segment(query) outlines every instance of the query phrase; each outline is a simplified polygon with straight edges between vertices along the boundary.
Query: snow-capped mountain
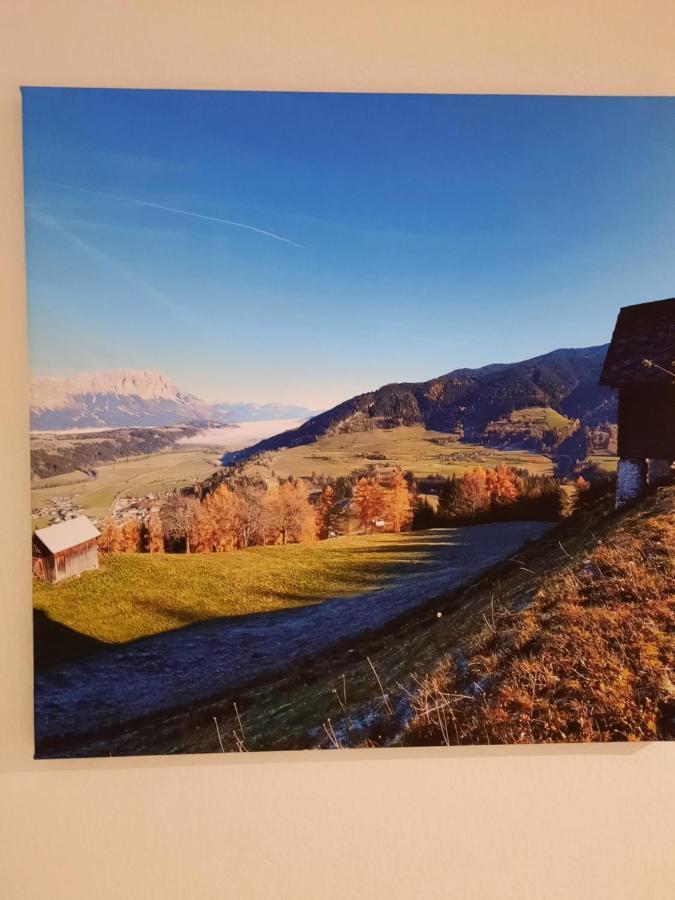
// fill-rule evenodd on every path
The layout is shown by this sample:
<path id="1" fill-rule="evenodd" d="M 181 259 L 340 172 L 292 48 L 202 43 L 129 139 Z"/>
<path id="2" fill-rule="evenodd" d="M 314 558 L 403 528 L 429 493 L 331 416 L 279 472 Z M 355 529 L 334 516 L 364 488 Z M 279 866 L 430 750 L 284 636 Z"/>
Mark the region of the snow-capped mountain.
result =
<path id="1" fill-rule="evenodd" d="M 145 369 L 84 372 L 65 378 L 37 378 L 33 380 L 31 390 L 31 430 L 62 430 L 80 428 L 147 426 L 169 425 L 196 420 L 208 420 L 228 423 L 266 420 L 303 419 L 313 415 L 313 411 L 298 406 L 277 404 L 225 403 L 211 404 L 181 389 L 164 374 Z"/>
<path id="2" fill-rule="evenodd" d="M 34 379 L 31 391 L 31 429 L 37 430 L 67 429 L 71 428 L 167 425 L 210 417 L 210 405 L 191 394 L 182 391 L 163 374 L 147 370 L 114 370 L 116 371 L 80 373 L 68 378 L 46 378 Z"/>

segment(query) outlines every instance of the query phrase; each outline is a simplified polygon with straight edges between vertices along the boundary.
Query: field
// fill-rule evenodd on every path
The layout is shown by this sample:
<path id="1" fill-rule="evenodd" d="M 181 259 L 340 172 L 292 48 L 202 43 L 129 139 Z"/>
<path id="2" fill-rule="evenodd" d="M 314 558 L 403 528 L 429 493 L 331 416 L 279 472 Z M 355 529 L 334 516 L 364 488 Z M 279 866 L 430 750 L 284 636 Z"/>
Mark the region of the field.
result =
<path id="1" fill-rule="evenodd" d="M 485 435 L 488 441 L 499 440 L 541 440 L 545 434 L 555 435 L 557 440 L 561 440 L 574 431 L 574 425 L 571 420 L 549 407 L 531 407 L 511 411 L 508 416 L 494 421 L 486 429 Z"/>
<path id="2" fill-rule="evenodd" d="M 362 594 L 390 584 L 408 574 L 430 572 L 451 560 L 457 552 L 456 529 L 428 532 L 349 536 L 315 543 L 251 548 L 228 553 L 200 554 L 110 554 L 101 556 L 101 569 L 59 585 L 34 582 L 34 605 L 52 620 L 90 638 L 106 642 L 123 642 L 212 618 L 239 615 L 303 606 L 330 598 Z"/>
<path id="3" fill-rule="evenodd" d="M 40 509 L 49 499 L 56 497 L 76 498 L 79 505 L 91 517 L 104 517 L 116 496 L 142 496 L 151 493 L 159 493 L 203 479 L 209 475 L 218 467 L 220 454 L 214 450 L 201 448 L 162 452 L 100 465 L 95 478 L 76 472 L 49 478 L 35 479 L 32 484 L 32 510 Z"/>
<path id="4" fill-rule="evenodd" d="M 595 453 L 590 456 L 590 461 L 598 465 L 606 471 L 612 473 L 616 472 L 619 458 L 616 456 L 608 454 Z"/>
<path id="5" fill-rule="evenodd" d="M 253 458 L 247 465 L 247 471 L 268 477 L 271 469 L 282 477 L 310 476 L 313 472 L 334 477 L 347 474 L 373 463 L 382 473 L 395 466 L 414 471 L 417 476 L 461 474 L 478 465 L 494 466 L 500 463 L 525 468 L 534 473 L 549 473 L 554 469 L 551 459 L 545 455 L 524 450 L 502 451 L 476 445 L 460 443 L 447 434 L 425 430 L 421 425 L 321 437 L 315 444 L 281 450 L 266 456 L 263 464 Z M 72 498 L 86 514 L 96 518 L 104 518 L 116 496 L 142 496 L 152 493 L 160 493 L 207 478 L 219 466 L 220 450 L 214 447 L 185 447 L 97 465 L 95 478 L 78 471 L 46 478 L 35 478 L 32 483 L 32 510 L 39 510 L 52 498 Z M 46 517 L 39 517 L 32 522 L 36 528 L 48 523 Z"/>
<path id="6" fill-rule="evenodd" d="M 308 476 L 314 472 L 334 477 L 346 475 L 371 463 L 385 469 L 399 465 L 404 471 L 411 470 L 419 477 L 435 474 L 443 475 L 462 474 L 478 465 L 492 467 L 502 463 L 512 466 L 526 468 L 533 473 L 550 473 L 553 469 L 552 461 L 546 455 L 525 451 L 502 451 L 456 441 L 449 434 L 427 430 L 422 426 L 410 426 L 391 429 L 375 429 L 364 432 L 324 436 L 312 444 L 281 450 L 267 455 L 270 468 L 283 478 L 291 475 L 295 477 Z M 252 460 L 248 468 L 255 470 L 256 462 Z"/>
<path id="7" fill-rule="evenodd" d="M 550 407 L 541 407 L 537 406 L 513 410 L 505 420 L 522 427 L 524 426 L 533 428 L 565 428 L 569 426 L 572 421 L 568 418 Z"/>

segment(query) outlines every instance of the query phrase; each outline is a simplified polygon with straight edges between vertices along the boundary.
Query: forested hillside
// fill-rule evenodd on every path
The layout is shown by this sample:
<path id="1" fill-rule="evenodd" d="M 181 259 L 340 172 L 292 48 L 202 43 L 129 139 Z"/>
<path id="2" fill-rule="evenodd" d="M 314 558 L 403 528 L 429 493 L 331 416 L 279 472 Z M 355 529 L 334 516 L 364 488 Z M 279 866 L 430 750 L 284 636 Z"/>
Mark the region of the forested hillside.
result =
<path id="1" fill-rule="evenodd" d="M 592 426 L 616 421 L 616 401 L 610 389 L 597 386 L 607 347 L 603 345 L 584 349 L 561 349 L 520 363 L 491 365 L 477 369 L 459 369 L 427 382 L 389 384 L 377 390 L 354 397 L 325 412 L 310 419 L 300 427 L 265 440 L 246 450 L 228 456 L 227 462 L 238 461 L 260 452 L 311 443 L 322 435 L 421 424 L 430 429 L 454 434 L 466 440 L 483 443 L 495 432 L 495 422 L 502 421 L 517 410 L 546 409 L 560 415 L 557 424 L 578 421 L 581 426 Z M 562 437 L 571 430 L 564 424 Z M 541 448 L 543 444 L 535 438 L 534 446 Z"/>

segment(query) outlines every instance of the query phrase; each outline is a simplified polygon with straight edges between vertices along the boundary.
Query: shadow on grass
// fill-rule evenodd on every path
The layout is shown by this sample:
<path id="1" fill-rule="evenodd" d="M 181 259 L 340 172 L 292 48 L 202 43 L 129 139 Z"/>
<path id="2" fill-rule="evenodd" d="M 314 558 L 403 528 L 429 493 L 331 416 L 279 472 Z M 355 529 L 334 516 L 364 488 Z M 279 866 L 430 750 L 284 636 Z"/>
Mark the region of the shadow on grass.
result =
<path id="1" fill-rule="evenodd" d="M 228 614 L 224 612 L 210 613 L 198 603 L 187 599 L 182 603 L 172 603 L 156 597 L 136 599 L 138 606 L 165 620 L 169 626 L 156 633 L 176 632 L 203 627 L 208 623 L 214 627 L 255 621 L 272 622 L 281 614 L 349 596 L 364 594 L 364 598 L 381 588 L 387 587 L 401 578 L 446 564 L 445 556 L 438 551 L 439 537 L 436 542 L 416 540 L 414 547 L 375 544 L 370 548 L 349 551 L 355 556 L 355 561 L 347 570 L 340 567 L 339 578 L 340 585 L 327 595 L 325 591 L 314 593 L 310 584 L 303 585 L 301 576 L 294 579 L 288 585 L 265 588 L 263 592 L 270 605 L 267 609 L 253 609 L 247 613 Z M 43 671 L 57 664 L 73 661 L 108 650 L 136 644 L 157 637 L 154 633 L 112 643 L 104 642 L 81 633 L 53 619 L 44 610 L 34 609 L 34 663 L 36 671 Z M 403 559 L 411 550 L 415 558 Z"/>
<path id="2" fill-rule="evenodd" d="M 479 526 L 474 529 L 443 529 L 408 533 L 404 542 L 374 542 L 368 547 L 350 548 L 348 554 L 353 561 L 349 567 L 341 565 L 340 552 L 333 562 L 340 585 L 333 591 L 313 591 L 310 577 L 305 579 L 301 568 L 287 584 L 281 583 L 261 589 L 270 607 L 228 614 L 224 609 L 213 613 L 189 599 L 179 604 L 169 602 L 159 597 L 137 599 L 138 604 L 166 620 L 166 626 L 157 632 L 114 643 L 104 642 L 83 634 L 51 618 L 41 610 L 34 610 L 35 668 L 40 671 L 63 662 L 68 662 L 114 648 L 120 649 L 154 641 L 162 634 L 185 632 L 186 636 L 196 630 L 204 632 L 224 626 L 235 627 L 242 624 L 268 627 L 288 616 L 301 627 L 301 620 L 296 618 L 301 609 L 361 596 L 365 602 L 363 612 L 367 614 L 369 597 L 375 597 L 380 589 L 389 589 L 403 578 L 452 569 L 474 557 L 479 562 L 485 540 L 491 526 Z"/>
<path id="3" fill-rule="evenodd" d="M 339 584 L 328 592 L 324 589 L 315 592 L 311 585 L 311 575 L 305 580 L 301 571 L 285 586 L 261 588 L 261 598 L 272 603 L 271 608 L 253 609 L 246 613 L 208 613 L 197 603 L 186 600 L 182 606 L 155 599 L 141 601 L 149 610 L 174 622 L 174 626 L 166 630 L 173 631 L 206 623 L 219 623 L 245 621 L 251 616 L 277 616 L 282 613 L 358 595 L 366 597 L 380 589 L 389 587 L 402 578 L 445 568 L 457 560 L 457 553 L 474 545 L 472 540 L 459 540 L 456 535 L 440 534 L 411 537 L 404 543 L 393 544 L 375 543 L 370 547 L 349 549 L 349 555 L 354 561 L 348 568 L 340 566 L 339 558 L 334 562 L 338 564 Z"/>
<path id="4" fill-rule="evenodd" d="M 53 665 L 91 655 L 110 648 L 109 644 L 83 634 L 50 618 L 43 610 L 33 609 L 34 665 L 36 670 L 41 671 Z"/>

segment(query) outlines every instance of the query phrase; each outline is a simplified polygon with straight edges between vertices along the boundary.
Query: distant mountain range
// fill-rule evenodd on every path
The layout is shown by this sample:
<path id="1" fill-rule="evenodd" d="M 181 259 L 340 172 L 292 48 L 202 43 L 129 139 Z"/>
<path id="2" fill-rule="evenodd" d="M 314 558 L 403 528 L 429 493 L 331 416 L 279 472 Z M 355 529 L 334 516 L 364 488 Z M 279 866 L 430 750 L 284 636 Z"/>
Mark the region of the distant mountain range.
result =
<path id="1" fill-rule="evenodd" d="M 418 383 L 394 383 L 352 398 L 327 411 L 313 417 L 297 428 L 266 439 L 245 450 L 227 454 L 226 462 L 238 462 L 260 452 L 312 443 L 324 435 L 406 425 L 422 425 L 429 429 L 451 433 L 477 443 L 492 443 L 495 423 L 509 417 L 514 411 L 534 408 L 553 410 L 570 419 L 592 427 L 616 422 L 616 400 L 611 389 L 597 385 L 608 344 L 583 349 L 560 349 L 522 362 L 489 365 L 476 369 L 458 369 L 429 381 Z"/>
<path id="2" fill-rule="evenodd" d="M 317 410 L 310 410 L 301 406 L 293 405 L 286 405 L 275 403 L 260 404 L 248 403 L 216 403 L 211 406 L 212 416 L 227 422 L 238 423 L 260 421 L 266 421 L 296 419 L 306 419 L 316 414 Z"/>
<path id="3" fill-rule="evenodd" d="M 112 371 L 80 373 L 68 378 L 37 378 L 32 381 L 30 420 L 32 430 L 53 430 L 159 426 L 206 420 L 228 423 L 263 420 L 300 419 L 312 416 L 315 411 L 292 405 L 239 403 L 209 403 L 179 388 L 163 374 L 147 370 L 116 370 Z"/>
<path id="4" fill-rule="evenodd" d="M 475 369 L 458 369 L 423 383 L 392 383 L 352 398 L 318 415 L 300 406 L 275 404 L 209 403 L 181 390 L 164 375 L 147 370 L 82 373 L 67 379 L 36 379 L 32 385 L 31 422 L 32 430 L 53 430 L 170 425 L 203 421 L 227 423 L 291 419 L 307 419 L 300 427 L 265 439 L 248 448 L 228 454 L 226 462 L 238 462 L 260 452 L 312 443 L 324 435 L 406 425 L 422 425 L 431 430 L 450 433 L 472 442 L 489 444 L 515 442 L 534 448 L 554 449 L 573 431 L 565 428 L 565 420 L 578 421 L 592 429 L 616 422 L 616 399 L 611 389 L 597 385 L 608 345 L 577 349 L 560 349 L 522 362 L 489 365 Z M 521 410 L 530 411 L 525 417 L 514 415 Z M 566 419 L 551 417 L 551 410 Z"/>

